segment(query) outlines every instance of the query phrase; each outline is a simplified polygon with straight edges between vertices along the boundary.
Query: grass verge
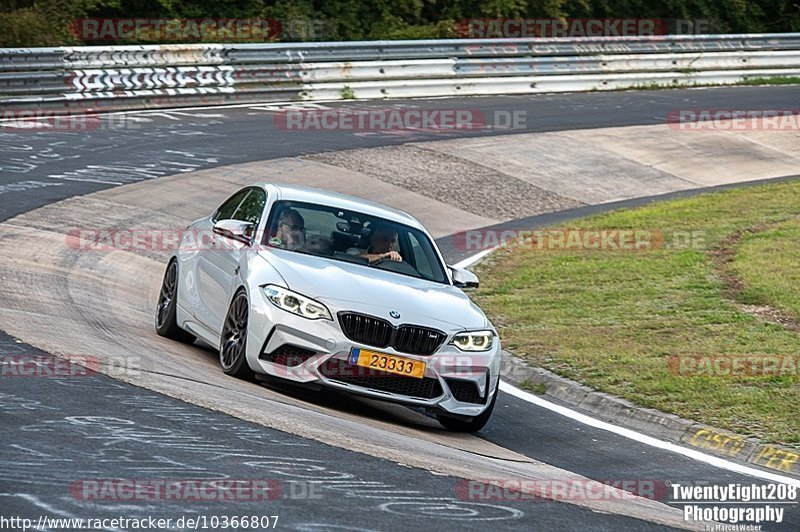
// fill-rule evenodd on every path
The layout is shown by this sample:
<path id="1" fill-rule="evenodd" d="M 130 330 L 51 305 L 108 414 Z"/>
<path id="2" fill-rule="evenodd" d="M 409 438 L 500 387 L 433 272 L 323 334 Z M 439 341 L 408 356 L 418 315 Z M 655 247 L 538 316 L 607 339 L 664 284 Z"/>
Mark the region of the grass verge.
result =
<path id="1" fill-rule="evenodd" d="M 740 298 L 744 303 L 760 306 L 768 306 L 791 317 L 800 316 L 800 239 L 800 219 L 796 218 L 766 227 L 759 231 L 749 232 L 743 235 L 733 258 L 732 269 L 742 282 Z"/>
<path id="2" fill-rule="evenodd" d="M 796 76 L 773 76 L 771 77 L 765 77 L 749 78 L 738 83 L 741 85 L 787 85 L 800 84 L 800 77 Z"/>
<path id="3" fill-rule="evenodd" d="M 654 203 L 638 209 L 617 211 L 573 221 L 568 232 L 559 227 L 495 252 L 476 268 L 483 285 L 474 297 L 498 325 L 505 348 L 539 366 L 642 405 L 774 443 L 800 448 L 800 381 L 795 363 L 800 352 L 800 332 L 792 326 L 800 312 L 800 253 L 797 244 L 800 233 L 800 182 L 794 181 L 699 195 L 691 198 Z M 632 229 L 648 236 L 650 244 L 635 251 L 603 246 L 594 250 L 570 240 L 569 234 L 589 235 L 618 229 Z M 760 364 L 777 359 L 784 361 L 766 369 Z M 744 363 L 744 369 L 731 367 L 732 359 Z"/>
<path id="4" fill-rule="evenodd" d="M 660 82 L 656 81 L 634 84 L 614 89 L 615 90 L 653 90 L 676 89 L 710 87 L 733 86 L 795 85 L 800 83 L 800 77 L 790 76 L 772 76 L 770 77 L 760 77 L 744 79 L 735 82 L 727 83 L 710 83 L 688 82 L 679 78 L 672 80 L 672 82 Z M 698 71 L 695 69 L 682 69 L 677 72 L 684 74 L 690 74 Z M 595 91 L 600 89 L 592 89 Z"/>

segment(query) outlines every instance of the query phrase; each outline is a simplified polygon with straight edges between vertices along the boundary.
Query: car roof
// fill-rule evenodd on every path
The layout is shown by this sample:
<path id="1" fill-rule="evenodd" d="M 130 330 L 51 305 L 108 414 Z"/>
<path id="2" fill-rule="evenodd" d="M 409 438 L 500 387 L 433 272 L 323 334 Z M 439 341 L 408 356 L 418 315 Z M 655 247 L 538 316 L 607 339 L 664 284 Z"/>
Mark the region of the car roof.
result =
<path id="1" fill-rule="evenodd" d="M 358 212 L 414 227 L 424 231 L 424 227 L 413 217 L 407 213 L 370 200 L 317 188 L 297 185 L 269 183 L 262 183 L 258 186 L 264 187 L 268 192 L 272 191 L 276 192 L 279 200 L 295 201 L 322 205 Z"/>

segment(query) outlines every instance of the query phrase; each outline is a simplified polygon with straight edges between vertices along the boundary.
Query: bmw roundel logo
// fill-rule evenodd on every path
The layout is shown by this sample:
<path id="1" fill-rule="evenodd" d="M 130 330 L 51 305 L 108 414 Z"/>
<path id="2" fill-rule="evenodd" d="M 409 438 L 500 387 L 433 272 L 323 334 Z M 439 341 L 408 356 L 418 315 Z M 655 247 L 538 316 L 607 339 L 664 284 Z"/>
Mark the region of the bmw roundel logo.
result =
<path id="1" fill-rule="evenodd" d="M 393 310 L 389 312 L 390 317 L 391 317 L 395 319 L 399 319 L 401 316 L 399 312 L 394 310 Z"/>

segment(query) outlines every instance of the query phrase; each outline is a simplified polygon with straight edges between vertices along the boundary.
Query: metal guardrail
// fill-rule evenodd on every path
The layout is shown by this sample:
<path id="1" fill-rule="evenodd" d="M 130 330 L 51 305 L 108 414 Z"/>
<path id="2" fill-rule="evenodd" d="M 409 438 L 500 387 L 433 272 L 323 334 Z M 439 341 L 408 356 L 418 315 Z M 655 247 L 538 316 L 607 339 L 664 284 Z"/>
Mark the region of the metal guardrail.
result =
<path id="1" fill-rule="evenodd" d="M 440 96 L 606 90 L 658 85 L 728 84 L 759 77 L 800 76 L 800 34 L 784 34 L 510 39 L 492 40 L 431 40 L 318 43 L 154 45 L 140 46 L 0 49 L 0 109 L 113 110 L 267 101 Z"/>

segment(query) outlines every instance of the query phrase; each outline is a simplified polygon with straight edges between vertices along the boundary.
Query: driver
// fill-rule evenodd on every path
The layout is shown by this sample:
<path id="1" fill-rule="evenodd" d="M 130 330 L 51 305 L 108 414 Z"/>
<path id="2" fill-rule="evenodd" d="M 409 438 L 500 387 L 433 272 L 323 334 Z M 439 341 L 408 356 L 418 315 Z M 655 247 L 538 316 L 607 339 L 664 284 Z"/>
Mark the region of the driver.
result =
<path id="1" fill-rule="evenodd" d="M 390 224 L 383 222 L 373 222 L 369 246 L 365 249 L 357 247 L 352 247 L 347 250 L 348 254 L 359 256 L 368 259 L 369 263 L 373 263 L 386 259 L 394 261 L 402 261 L 403 259 L 399 252 L 394 249 L 397 245 L 398 233 L 396 229 Z"/>
<path id="2" fill-rule="evenodd" d="M 300 250 L 305 244 L 305 226 L 303 217 L 294 209 L 289 208 L 280 213 L 277 223 L 277 229 L 275 234 L 270 240 L 270 244 L 290 250 Z"/>

